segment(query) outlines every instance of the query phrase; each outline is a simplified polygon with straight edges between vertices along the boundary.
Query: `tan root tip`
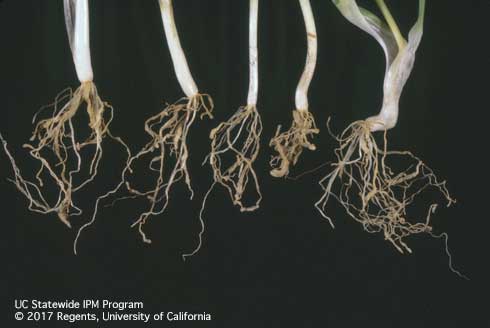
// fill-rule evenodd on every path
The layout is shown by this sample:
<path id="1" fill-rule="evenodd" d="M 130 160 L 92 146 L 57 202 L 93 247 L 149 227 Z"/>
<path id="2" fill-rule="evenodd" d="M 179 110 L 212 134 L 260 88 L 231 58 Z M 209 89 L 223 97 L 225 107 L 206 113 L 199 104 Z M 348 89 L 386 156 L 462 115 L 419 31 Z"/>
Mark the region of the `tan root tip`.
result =
<path id="1" fill-rule="evenodd" d="M 72 227 L 69 221 L 68 222 L 68 217 L 66 213 L 64 212 L 60 212 L 58 213 L 58 217 L 68 228 L 72 228 Z"/>
<path id="2" fill-rule="evenodd" d="M 215 128 L 214 128 L 210 131 L 209 138 L 211 139 L 215 139 L 217 131 L 219 130 L 219 127 Z"/>
<path id="3" fill-rule="evenodd" d="M 278 178 L 286 177 L 289 172 L 289 165 L 287 164 L 282 164 L 280 168 L 272 169 L 270 172 L 271 176 Z"/>

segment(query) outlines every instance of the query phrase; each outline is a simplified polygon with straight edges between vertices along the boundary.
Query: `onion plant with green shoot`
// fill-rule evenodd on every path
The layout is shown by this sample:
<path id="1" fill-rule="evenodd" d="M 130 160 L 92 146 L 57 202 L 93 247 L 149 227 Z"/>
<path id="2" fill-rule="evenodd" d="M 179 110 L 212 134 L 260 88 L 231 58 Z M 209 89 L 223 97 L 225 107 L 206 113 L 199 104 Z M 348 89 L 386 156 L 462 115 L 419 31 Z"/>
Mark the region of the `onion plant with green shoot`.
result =
<path id="1" fill-rule="evenodd" d="M 241 107 L 226 121 L 221 123 L 210 132 L 211 146 L 211 151 L 206 159 L 213 169 L 214 184 L 211 188 L 217 183 L 226 188 L 232 200 L 233 204 L 239 206 L 242 212 L 255 210 L 259 207 L 262 197 L 258 180 L 253 165 L 259 153 L 262 124 L 260 116 L 257 110 L 258 86 L 258 57 L 257 36 L 259 0 L 250 0 L 249 37 L 249 85 L 247 105 Z M 256 196 L 256 201 L 249 205 L 243 204 L 242 197 L 250 183 Z M 225 161 L 224 156 L 232 156 L 230 165 Z"/>
<path id="2" fill-rule="evenodd" d="M 75 240 L 74 247 L 76 253 L 77 242 L 83 230 L 93 224 L 97 216 L 99 201 L 116 193 L 121 187 L 125 187 L 130 195 L 117 199 L 138 198 L 143 198 L 149 201 L 148 209 L 141 213 L 131 226 L 137 227 L 144 243 L 151 243 L 151 239 L 146 236 L 143 227 L 149 218 L 163 213 L 168 206 L 172 185 L 183 179 L 190 192 L 191 200 L 194 194 L 191 184 L 191 179 L 187 166 L 187 161 L 189 157 L 189 152 L 187 141 L 190 129 L 197 117 L 202 118 L 207 116 L 212 118 L 213 102 L 209 95 L 200 93 L 192 76 L 183 50 L 180 41 L 174 17 L 172 0 L 158 0 L 165 34 L 177 79 L 185 96 L 175 103 L 167 105 L 161 112 L 148 118 L 144 124 L 144 130 L 150 137 L 150 141 L 146 145 L 127 161 L 120 184 L 114 189 L 98 200 L 91 220 L 81 227 Z M 149 155 L 150 158 L 149 170 L 157 174 L 154 184 L 149 190 L 140 190 L 132 185 L 128 179 L 133 172 L 133 166 L 137 160 L 141 160 Z"/>
<path id="3" fill-rule="evenodd" d="M 15 177 L 12 181 L 20 192 L 29 200 L 29 210 L 43 214 L 56 213 L 60 220 L 71 228 L 69 216 L 81 215 L 82 210 L 75 205 L 72 198 L 73 194 L 83 188 L 95 179 L 103 153 L 102 142 L 104 138 L 108 136 L 122 145 L 129 152 L 128 148 L 121 139 L 112 135 L 109 126 L 113 118 L 113 110 L 112 106 L 101 100 L 93 80 L 93 72 L 91 63 L 89 11 L 88 0 L 64 0 L 64 14 L 69 42 L 78 78 L 81 84 L 76 90 L 66 89 L 57 96 L 53 104 L 41 108 L 33 117 L 34 129 L 30 142 L 24 145 L 31 156 L 39 162 L 40 166 L 36 174 L 36 183 L 24 179 L 14 158 L 9 151 L 6 142 L 0 134 L 3 146 L 13 166 Z M 75 131 L 73 122 L 84 104 L 88 115 L 89 129 L 88 137 L 83 140 L 79 139 L 80 131 Z M 46 184 L 45 177 L 46 173 L 56 186 L 58 190 L 55 203 L 50 202 L 49 197 L 43 190 Z M 91 151 L 92 155 L 89 160 L 88 177 L 81 176 L 85 160 L 81 154 L 82 150 Z M 40 116 L 44 114 L 49 114 L 44 119 Z"/>
<path id="4" fill-rule="evenodd" d="M 326 211 L 326 207 L 330 197 L 335 198 L 345 209 L 350 217 L 360 223 L 367 232 L 374 233 L 380 232 L 400 253 L 413 252 L 405 242 L 405 238 L 411 235 L 422 233 L 428 233 L 435 237 L 445 237 L 447 243 L 447 235 L 433 235 L 430 217 L 438 205 L 432 204 L 428 209 L 427 214 L 418 220 L 410 216 L 407 209 L 425 189 L 434 188 L 442 193 L 448 207 L 455 202 L 448 192 L 445 182 L 439 180 L 431 169 L 420 159 L 408 151 L 393 151 L 387 149 L 387 130 L 395 127 L 398 117 L 400 96 L 414 65 L 415 55 L 422 38 L 425 9 L 425 0 L 419 0 L 418 17 L 408 36 L 408 40 L 404 39 L 394 19 L 383 0 L 375 0 L 385 18 L 386 23 L 372 13 L 358 6 L 355 0 L 337 0 L 333 2 L 346 19 L 375 38 L 382 47 L 386 58 L 386 69 L 383 87 L 384 95 L 381 110 L 377 115 L 350 124 L 336 139 L 340 144 L 335 151 L 337 162 L 332 164 L 333 170 L 320 181 L 324 193 L 316 205 L 321 214 L 333 224 Z M 396 172 L 387 162 L 391 159 L 405 160 L 407 169 Z M 383 143 L 381 147 L 377 145 L 373 132 L 380 131 L 384 133 Z M 340 187 L 335 190 L 334 185 L 336 180 L 340 180 Z"/>
<path id="5" fill-rule="evenodd" d="M 291 126 L 287 131 L 281 132 L 281 125 L 278 126 L 275 136 L 271 139 L 270 144 L 278 154 L 273 156 L 270 162 L 272 169 L 270 172 L 273 177 L 284 177 L 288 175 L 291 166 L 296 164 L 304 148 L 311 150 L 316 150 L 315 145 L 308 139 L 319 133 L 314 120 L 313 116 L 309 110 L 308 95 L 308 90 L 315 71 L 317 56 L 317 36 L 315 22 L 310 2 L 309 0 L 299 0 L 306 27 L 307 43 L 307 54 L 305 67 L 302 75 L 296 90 L 295 99 L 296 108 L 293 112 L 293 120 Z"/>

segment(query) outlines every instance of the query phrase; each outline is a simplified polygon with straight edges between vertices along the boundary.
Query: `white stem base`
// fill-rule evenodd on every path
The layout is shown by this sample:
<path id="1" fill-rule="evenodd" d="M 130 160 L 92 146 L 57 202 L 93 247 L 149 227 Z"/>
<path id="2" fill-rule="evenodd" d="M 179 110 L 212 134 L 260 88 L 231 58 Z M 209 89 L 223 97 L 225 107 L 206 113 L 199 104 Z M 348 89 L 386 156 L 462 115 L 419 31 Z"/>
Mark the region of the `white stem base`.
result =
<path id="1" fill-rule="evenodd" d="M 398 118 L 398 104 L 391 104 L 388 106 L 383 106 L 383 108 L 379 114 L 374 116 L 369 117 L 366 121 L 370 123 L 370 130 L 371 132 L 388 130 L 396 126 Z"/>

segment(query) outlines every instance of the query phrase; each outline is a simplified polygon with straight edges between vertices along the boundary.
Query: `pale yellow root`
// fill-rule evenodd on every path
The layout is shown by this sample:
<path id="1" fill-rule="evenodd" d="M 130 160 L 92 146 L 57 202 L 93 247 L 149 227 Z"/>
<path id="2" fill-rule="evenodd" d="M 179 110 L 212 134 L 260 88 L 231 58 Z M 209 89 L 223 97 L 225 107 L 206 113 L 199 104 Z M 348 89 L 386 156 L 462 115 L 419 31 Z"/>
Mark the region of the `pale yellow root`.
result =
<path id="1" fill-rule="evenodd" d="M 388 151 L 385 131 L 383 149 L 378 148 L 375 139 L 370 130 L 370 123 L 366 121 L 357 121 L 348 126 L 337 139 L 340 145 L 336 150 L 337 162 L 333 164 L 334 170 L 319 182 L 324 191 L 321 198 L 315 205 L 322 215 L 332 223 L 331 219 L 326 213 L 326 208 L 330 195 L 338 200 L 352 218 L 360 223 L 366 231 L 371 233 L 382 232 L 386 240 L 390 241 L 399 252 L 412 252 L 405 242 L 405 237 L 420 233 L 432 233 L 431 215 L 436 208 L 435 204 L 431 205 L 425 217 L 417 223 L 407 216 L 407 210 L 409 206 L 421 192 L 430 187 L 440 191 L 449 206 L 456 202 L 449 194 L 444 181 L 440 182 L 431 169 L 418 158 L 408 151 Z M 399 156 L 409 161 L 407 169 L 400 172 L 394 172 L 386 162 L 387 157 Z M 340 188 L 334 191 L 334 182 L 338 177 L 341 181 Z"/>
<path id="2" fill-rule="evenodd" d="M 207 157 L 212 168 L 214 181 L 226 188 L 229 193 L 234 205 L 239 206 L 242 212 L 255 210 L 259 207 L 262 197 L 258 180 L 255 170 L 253 169 L 253 165 L 259 153 L 260 143 L 260 137 L 262 130 L 262 122 L 255 106 L 245 106 L 239 108 L 237 112 L 227 121 L 220 124 L 210 132 L 211 146 L 211 151 Z M 243 195 L 246 190 L 251 179 L 252 181 L 252 187 L 257 197 L 256 201 L 252 204 L 247 206 L 243 204 L 242 199 Z M 232 163 L 224 167 L 223 157 L 228 154 L 234 157 Z"/>
<path id="3" fill-rule="evenodd" d="M 13 182 L 21 193 L 29 200 L 29 210 L 45 214 L 55 212 L 61 221 L 70 227 L 69 216 L 74 215 L 80 215 L 82 211 L 72 202 L 72 194 L 81 189 L 95 178 L 98 166 L 102 156 L 102 141 L 104 137 L 109 136 L 118 142 L 124 144 L 120 138 L 113 137 L 110 133 L 109 126 L 113 118 L 113 108 L 101 100 L 95 86 L 92 82 L 84 82 L 74 93 L 69 88 L 58 95 L 53 104 L 42 108 L 41 110 L 52 108 L 52 116 L 37 122 L 30 143 L 24 145 L 31 156 L 40 162 L 40 167 L 36 175 L 37 184 L 24 179 L 13 157 L 8 151 L 6 143 L 2 138 L 5 150 L 11 162 L 15 176 Z M 90 135 L 86 140 L 77 141 L 72 121 L 84 102 L 85 103 L 89 121 Z M 75 174 L 80 172 L 82 164 L 80 151 L 87 146 L 94 146 L 94 153 L 90 160 L 89 176 L 81 182 L 75 186 L 73 180 Z M 54 205 L 48 203 L 41 189 L 44 185 L 42 172 L 47 172 L 58 188 L 58 198 Z M 108 120 L 103 117 L 107 110 L 109 114 Z M 51 159 L 53 155 L 56 160 L 53 164 Z M 33 121 L 37 120 L 38 113 L 34 116 Z"/>
<path id="4" fill-rule="evenodd" d="M 273 177 L 283 177 L 288 175 L 290 167 L 296 164 L 304 148 L 311 150 L 316 150 L 316 146 L 307 139 L 320 132 L 317 128 L 313 116 L 309 111 L 303 110 L 293 110 L 293 121 L 289 130 L 281 133 L 281 126 L 278 126 L 275 137 L 270 140 L 270 146 L 274 148 L 278 155 L 272 157 L 270 164 L 273 169 L 270 172 Z"/>
<path id="5" fill-rule="evenodd" d="M 212 117 L 213 103 L 209 95 L 198 94 L 190 98 L 183 98 L 174 104 L 168 105 L 162 112 L 149 118 L 145 123 L 145 131 L 150 135 L 151 139 L 137 154 L 128 160 L 121 184 L 125 185 L 132 198 L 144 197 L 148 199 L 150 203 L 149 209 L 140 215 L 131 227 L 137 226 L 144 242 L 151 243 L 150 239 L 146 237 L 143 227 L 149 217 L 163 213 L 168 205 L 171 187 L 183 178 L 193 199 L 193 192 L 190 175 L 187 168 L 187 161 L 189 154 L 187 143 L 187 137 L 191 126 L 198 115 L 202 118 L 206 116 Z M 150 170 L 158 173 L 155 185 L 152 189 L 144 191 L 137 190 L 127 181 L 126 172 L 132 173 L 132 162 L 148 154 L 152 155 L 149 166 Z M 174 162 L 171 167 L 168 161 L 172 156 Z M 168 177 L 165 177 L 167 168 L 170 168 Z"/>

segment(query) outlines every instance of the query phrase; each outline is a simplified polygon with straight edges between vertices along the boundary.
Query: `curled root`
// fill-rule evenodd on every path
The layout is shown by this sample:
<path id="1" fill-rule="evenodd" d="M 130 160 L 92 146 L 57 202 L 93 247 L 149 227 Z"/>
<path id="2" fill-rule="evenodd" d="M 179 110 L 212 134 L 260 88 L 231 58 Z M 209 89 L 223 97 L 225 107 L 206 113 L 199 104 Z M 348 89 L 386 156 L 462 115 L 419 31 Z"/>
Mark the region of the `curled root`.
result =
<path id="1" fill-rule="evenodd" d="M 147 238 L 142 228 L 149 216 L 161 214 L 166 209 L 169 199 L 169 193 L 173 184 L 183 178 L 191 194 L 191 200 L 193 196 L 190 176 L 187 167 L 187 161 L 189 154 L 187 143 L 187 138 L 190 128 L 198 114 L 201 119 L 206 116 L 212 117 L 213 101 L 208 95 L 198 94 L 190 98 L 183 98 L 173 104 L 169 105 L 162 111 L 146 120 L 145 125 L 145 131 L 150 135 L 151 139 L 137 154 L 129 159 L 123 177 L 123 181 L 132 198 L 143 197 L 148 199 L 150 203 L 149 211 L 143 212 L 131 227 L 137 226 L 144 242 L 151 243 L 151 240 Z M 131 186 L 125 175 L 128 170 L 132 174 L 132 162 L 148 154 L 153 154 L 149 166 L 150 170 L 159 173 L 155 186 L 151 190 L 141 191 Z M 171 169 L 168 178 L 164 179 L 165 171 L 168 166 L 167 156 L 174 157 L 175 163 Z"/>
<path id="2" fill-rule="evenodd" d="M 304 110 L 293 110 L 293 121 L 289 130 L 280 134 L 281 126 L 278 126 L 276 134 L 270 142 L 270 146 L 273 147 L 278 154 L 272 157 L 270 164 L 273 169 L 270 172 L 273 177 L 283 177 L 288 175 L 290 166 L 296 164 L 304 148 L 311 150 L 315 150 L 317 148 L 307 138 L 319 133 L 319 130 L 316 126 L 313 115 L 309 112 Z"/>
<path id="3" fill-rule="evenodd" d="M 37 184 L 24 180 L 18 167 L 12 155 L 8 151 L 6 142 L 2 139 L 4 148 L 11 162 L 15 175 L 13 182 L 21 193 L 25 195 L 29 201 L 29 210 L 44 214 L 56 212 L 61 221 L 70 227 L 69 215 L 80 215 L 82 211 L 72 202 L 72 194 L 81 189 L 94 179 L 97 174 L 97 169 L 102 156 L 102 140 L 107 135 L 125 146 L 121 139 L 113 137 L 110 133 L 109 126 L 113 118 L 113 108 L 101 100 L 95 86 L 92 82 L 85 82 L 74 92 L 70 89 L 65 90 L 57 96 L 53 104 L 42 108 L 41 110 L 52 108 L 52 116 L 38 121 L 35 126 L 30 142 L 24 145 L 32 157 L 39 161 L 41 165 L 36 175 Z M 89 119 L 90 134 L 84 141 L 77 141 L 72 121 L 83 103 L 85 103 Z M 75 174 L 80 172 L 82 164 L 82 158 L 79 151 L 89 146 L 94 146 L 95 150 L 90 160 L 89 177 L 76 185 L 73 180 Z M 54 205 L 49 204 L 40 189 L 45 185 L 41 175 L 46 172 L 52 178 L 58 189 L 58 198 Z M 104 118 L 105 111 L 109 111 L 109 119 Z M 33 118 L 34 123 L 37 119 L 38 113 Z M 75 164 L 71 164 L 74 156 Z"/>
<path id="4" fill-rule="evenodd" d="M 259 154 L 260 142 L 260 137 L 262 130 L 262 122 L 255 106 L 245 106 L 239 108 L 237 112 L 227 121 L 220 124 L 210 132 L 211 146 L 211 151 L 208 156 L 210 164 L 213 170 L 214 181 L 225 187 L 229 193 L 234 205 L 238 205 L 241 211 L 252 211 L 258 208 L 262 197 L 257 176 L 253 168 L 253 164 Z M 242 202 L 242 198 L 251 177 L 253 180 L 253 186 L 258 197 L 254 204 L 250 206 L 245 206 Z M 229 165 L 225 165 L 222 157 L 229 152 L 234 156 L 234 161 Z"/>
<path id="5" fill-rule="evenodd" d="M 370 233 L 383 232 L 385 239 L 391 242 L 398 251 L 402 253 L 407 252 L 411 253 L 411 249 L 404 243 L 404 238 L 411 235 L 421 233 L 432 233 L 431 214 L 436 210 L 437 204 L 431 205 L 425 218 L 422 222 L 412 223 L 407 216 L 407 208 L 421 192 L 430 187 L 434 187 L 441 192 L 447 201 L 447 207 L 456 202 L 449 194 L 444 182 L 439 182 L 433 171 L 418 158 L 408 151 L 387 151 L 387 139 L 385 130 L 383 150 L 378 147 L 370 129 L 372 123 L 368 121 L 357 121 L 348 126 L 339 137 L 335 137 L 340 144 L 336 151 L 337 163 L 332 164 L 335 169 L 321 180 L 320 184 L 324 191 L 322 197 L 315 205 L 322 215 L 332 223 L 324 210 L 331 195 L 338 200 L 352 218 L 362 224 L 363 228 Z M 388 157 L 401 156 L 413 161 L 408 168 L 398 173 L 394 172 L 386 162 Z M 333 192 L 333 184 L 337 177 L 343 181 L 338 192 Z M 355 196 L 355 201 L 350 197 Z"/>

